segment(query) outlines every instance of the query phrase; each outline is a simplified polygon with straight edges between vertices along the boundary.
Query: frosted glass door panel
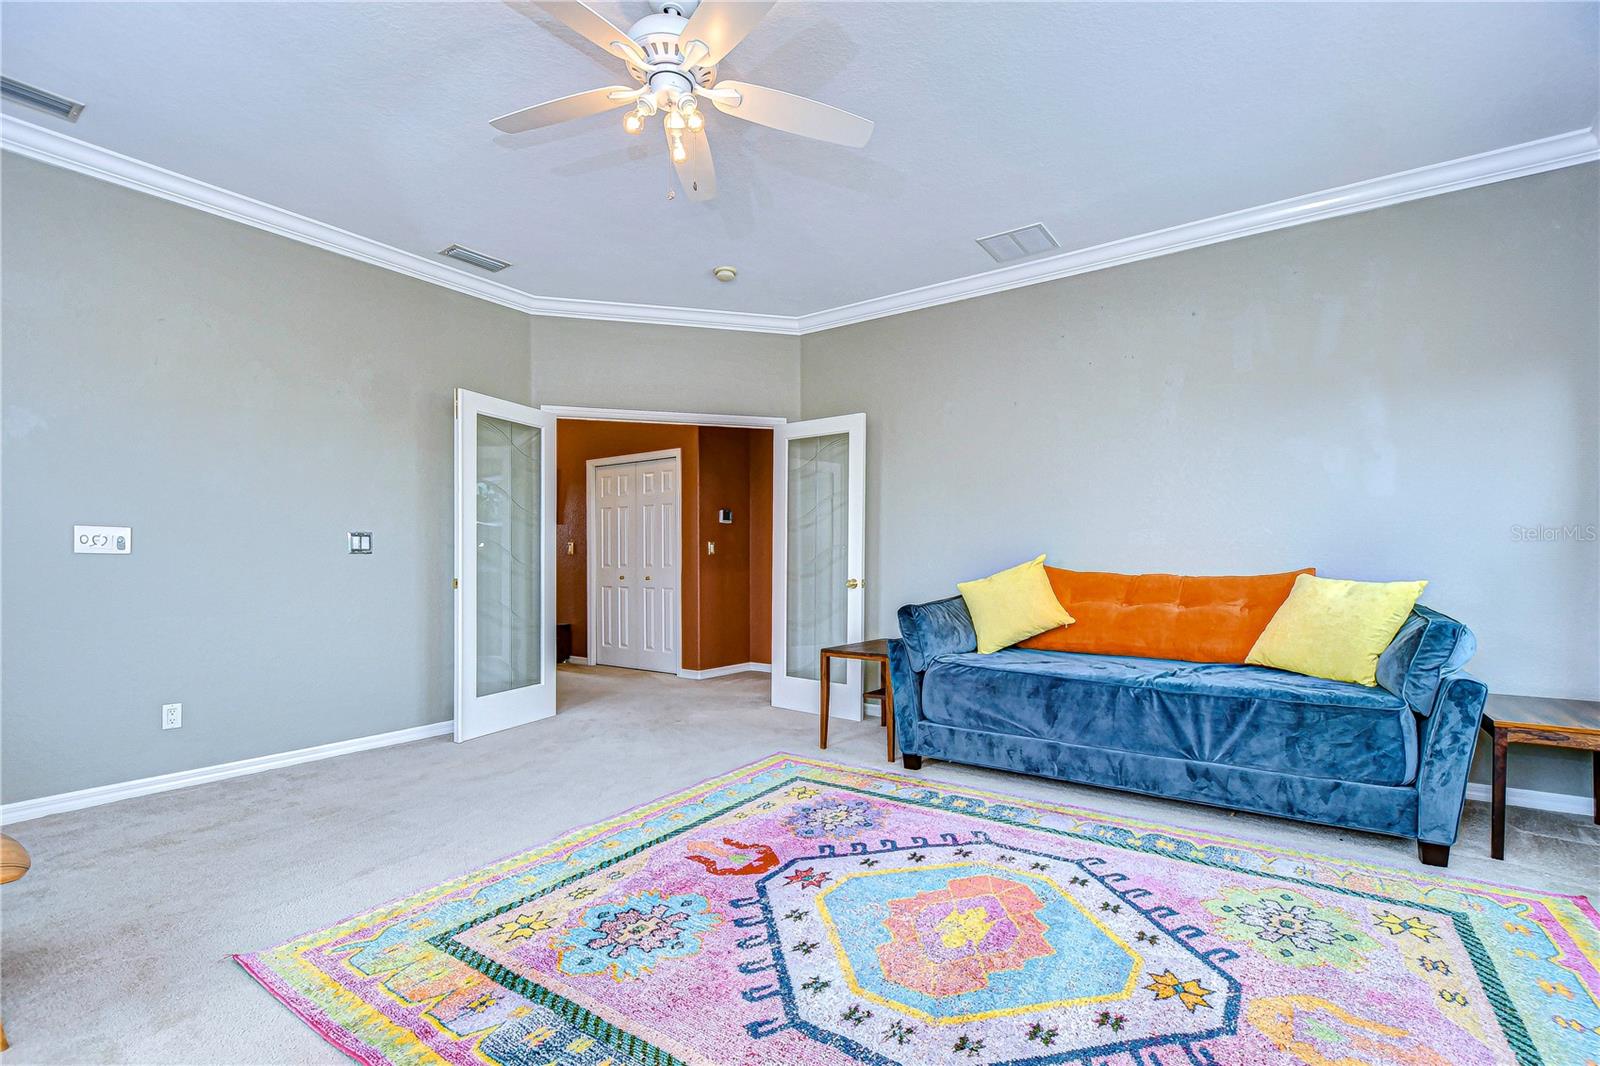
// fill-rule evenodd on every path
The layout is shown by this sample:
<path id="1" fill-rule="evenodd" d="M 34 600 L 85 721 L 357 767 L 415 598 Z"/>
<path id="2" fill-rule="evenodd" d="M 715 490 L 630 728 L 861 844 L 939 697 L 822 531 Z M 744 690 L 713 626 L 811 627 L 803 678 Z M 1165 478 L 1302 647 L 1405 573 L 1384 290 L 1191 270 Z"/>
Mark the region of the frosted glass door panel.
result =
<path id="1" fill-rule="evenodd" d="M 822 648 L 861 641 L 864 635 L 866 431 L 865 416 L 859 413 L 785 423 L 776 429 L 773 453 L 773 516 L 774 542 L 772 640 L 772 701 L 775 706 L 818 712 L 824 691 L 829 694 L 830 716 L 860 720 L 863 671 L 858 661 L 834 661 L 829 679 L 819 678 Z"/>
<path id="2" fill-rule="evenodd" d="M 541 429 L 481 414 L 477 415 L 476 552 L 477 588 L 477 695 L 484 696 L 541 683 L 542 660 L 541 599 Z"/>
<path id="3" fill-rule="evenodd" d="M 819 657 L 821 648 L 847 642 L 847 598 L 849 527 L 849 433 L 790 440 L 787 444 L 787 517 L 786 672 L 790 677 L 819 681 Z M 835 680 L 843 681 L 844 662 L 834 664 Z"/>
<path id="4" fill-rule="evenodd" d="M 457 388 L 454 425 L 454 539 L 455 573 L 454 740 L 464 742 L 555 715 L 556 704 L 554 548 L 555 542 L 554 415 L 521 404 Z"/>

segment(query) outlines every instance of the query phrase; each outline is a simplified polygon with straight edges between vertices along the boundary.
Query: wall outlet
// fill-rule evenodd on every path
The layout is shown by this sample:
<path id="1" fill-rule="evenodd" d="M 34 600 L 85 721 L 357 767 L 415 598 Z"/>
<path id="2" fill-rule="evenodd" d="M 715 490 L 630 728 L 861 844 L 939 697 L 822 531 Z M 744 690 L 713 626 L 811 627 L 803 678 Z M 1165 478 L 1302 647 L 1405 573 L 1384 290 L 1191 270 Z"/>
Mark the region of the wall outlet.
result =
<path id="1" fill-rule="evenodd" d="M 162 730 L 180 728 L 182 724 L 182 703 L 171 703 L 162 705 Z"/>

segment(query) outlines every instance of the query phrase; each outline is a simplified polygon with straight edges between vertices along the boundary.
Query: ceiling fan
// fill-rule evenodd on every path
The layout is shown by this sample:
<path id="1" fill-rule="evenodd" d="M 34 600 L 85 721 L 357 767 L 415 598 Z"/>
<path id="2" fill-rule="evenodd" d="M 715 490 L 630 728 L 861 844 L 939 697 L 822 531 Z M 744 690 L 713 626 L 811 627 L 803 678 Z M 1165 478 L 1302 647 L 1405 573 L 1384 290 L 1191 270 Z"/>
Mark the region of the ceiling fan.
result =
<path id="1" fill-rule="evenodd" d="M 507 1 L 509 5 L 527 15 L 532 7 L 545 11 L 609 53 L 623 60 L 637 86 L 610 86 L 575 94 L 512 112 L 492 120 L 491 125 L 505 133 L 518 133 L 625 107 L 624 130 L 630 134 L 642 133 L 646 120 L 660 113 L 672 163 L 688 198 L 703 201 L 715 197 L 715 174 L 699 100 L 707 99 L 719 112 L 789 133 L 857 148 L 865 146 L 874 129 L 874 122 L 838 108 L 776 89 L 717 78 L 717 66 L 755 27 L 775 3 L 756 0 L 651 0 L 654 11 L 624 31 L 586 4 L 575 0 L 534 0 L 530 3 Z"/>

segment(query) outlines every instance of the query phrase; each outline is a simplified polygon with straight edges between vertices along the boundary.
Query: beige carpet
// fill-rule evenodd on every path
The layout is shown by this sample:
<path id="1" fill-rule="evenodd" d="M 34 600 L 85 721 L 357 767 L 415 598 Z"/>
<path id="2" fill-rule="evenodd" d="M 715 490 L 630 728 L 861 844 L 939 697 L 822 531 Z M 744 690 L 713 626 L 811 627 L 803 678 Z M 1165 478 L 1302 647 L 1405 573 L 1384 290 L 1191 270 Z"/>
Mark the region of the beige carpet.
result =
<path id="1" fill-rule="evenodd" d="M 762 674 L 696 681 L 607 669 L 564 667 L 558 718 L 464 745 L 429 740 L 23 823 L 12 830 L 35 856 L 29 876 L 0 890 L 0 1005 L 12 1045 L 3 1066 L 31 1063 L 347 1063 L 226 958 L 230 953 L 266 947 L 773 752 L 816 753 L 815 717 L 770 708 Z M 1412 867 L 1414 846 L 1404 842 L 930 762 L 924 776 L 1170 823 L 1203 827 L 1340 857 Z M 1512 809 L 1504 864 L 1487 859 L 1487 810 L 1471 803 L 1450 873 L 1561 891 L 1592 891 L 1600 881 L 1600 829 L 1584 818 Z M 871 722 L 834 724 L 829 758 L 883 767 L 882 730 Z"/>

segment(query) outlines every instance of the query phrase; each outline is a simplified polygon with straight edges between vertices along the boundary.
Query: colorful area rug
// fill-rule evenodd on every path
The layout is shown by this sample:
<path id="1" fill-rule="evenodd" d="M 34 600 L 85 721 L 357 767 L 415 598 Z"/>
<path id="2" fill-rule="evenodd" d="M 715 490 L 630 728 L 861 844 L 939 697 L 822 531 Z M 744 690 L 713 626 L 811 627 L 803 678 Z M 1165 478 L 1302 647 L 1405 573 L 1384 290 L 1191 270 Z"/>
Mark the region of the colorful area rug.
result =
<path id="1" fill-rule="evenodd" d="M 1200 833 L 789 756 L 775 756 L 471 874 L 238 961 L 328 1040 L 362 1063 L 641 1064 L 1089 1064 L 1093 1066 L 1240 1066 L 1263 1063 L 1572 1066 L 1600 1063 L 1600 932 L 1587 899 L 1343 863 Z"/>

